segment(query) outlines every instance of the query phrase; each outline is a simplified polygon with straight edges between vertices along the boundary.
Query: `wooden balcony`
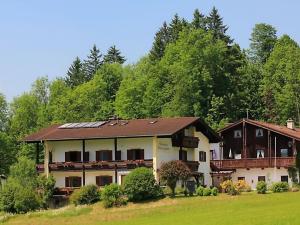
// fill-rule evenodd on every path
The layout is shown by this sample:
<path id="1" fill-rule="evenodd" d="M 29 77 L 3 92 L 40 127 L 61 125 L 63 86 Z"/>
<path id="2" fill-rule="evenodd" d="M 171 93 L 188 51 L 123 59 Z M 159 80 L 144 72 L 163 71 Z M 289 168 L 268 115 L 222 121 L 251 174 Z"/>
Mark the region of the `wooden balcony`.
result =
<path id="1" fill-rule="evenodd" d="M 183 161 L 189 168 L 192 172 L 197 172 L 198 171 L 199 163 L 198 161 Z"/>
<path id="2" fill-rule="evenodd" d="M 219 169 L 220 170 L 229 170 L 245 168 L 263 168 L 278 167 L 282 167 L 287 168 L 295 164 L 295 158 L 293 157 L 277 157 L 275 161 L 275 158 L 264 158 L 256 159 L 258 158 L 238 159 L 234 159 L 216 160 L 212 160 L 211 162 L 214 167 Z"/>
<path id="3" fill-rule="evenodd" d="M 153 160 L 151 159 L 149 160 L 129 160 L 111 161 L 83 162 L 62 162 L 50 163 L 49 166 L 50 171 L 78 171 L 82 170 L 84 165 L 85 170 L 104 170 L 125 169 L 133 169 L 139 167 L 143 167 L 152 168 L 153 166 Z M 37 167 L 38 172 L 43 172 L 44 170 L 44 164 L 38 164 Z"/>
<path id="4" fill-rule="evenodd" d="M 172 140 L 172 146 L 178 147 L 182 146 L 180 147 L 191 148 L 196 148 L 198 147 L 199 139 L 198 137 L 188 136 L 182 136 L 184 137 L 176 138 L 178 139 L 174 138 Z"/>

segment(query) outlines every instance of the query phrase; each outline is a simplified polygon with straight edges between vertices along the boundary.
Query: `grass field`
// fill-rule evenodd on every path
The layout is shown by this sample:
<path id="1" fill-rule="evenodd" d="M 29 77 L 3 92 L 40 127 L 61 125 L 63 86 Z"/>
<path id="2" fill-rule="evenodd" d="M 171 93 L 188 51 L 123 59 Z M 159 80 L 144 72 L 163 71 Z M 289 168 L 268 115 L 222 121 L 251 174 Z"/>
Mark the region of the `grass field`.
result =
<path id="1" fill-rule="evenodd" d="M 123 208 L 103 209 L 101 202 L 91 206 L 77 207 L 71 206 L 56 210 L 51 210 L 20 215 L 10 217 L 2 224 L 35 225 L 58 225 L 62 224 L 67 225 L 162 225 L 234 225 L 295 225 L 300 224 L 300 216 L 299 212 L 300 204 L 300 192 L 296 193 L 287 193 L 259 195 L 255 193 L 248 193 L 238 196 L 234 196 L 220 195 L 216 197 L 196 197 L 178 198 L 172 199 L 168 198 L 149 203 L 131 204 Z"/>

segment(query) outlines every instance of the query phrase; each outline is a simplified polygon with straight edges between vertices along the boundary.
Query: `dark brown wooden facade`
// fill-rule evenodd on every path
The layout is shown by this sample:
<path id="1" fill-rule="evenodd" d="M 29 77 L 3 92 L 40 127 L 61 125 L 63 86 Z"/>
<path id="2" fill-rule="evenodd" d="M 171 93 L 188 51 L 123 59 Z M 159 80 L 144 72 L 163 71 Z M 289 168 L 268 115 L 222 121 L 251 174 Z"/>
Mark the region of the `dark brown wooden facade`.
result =
<path id="1" fill-rule="evenodd" d="M 240 168 L 256 168 L 279 167 L 288 167 L 294 164 L 296 152 L 300 149 L 300 143 L 298 139 L 282 132 L 278 132 L 277 130 L 269 129 L 264 126 L 260 126 L 258 121 L 256 125 L 244 119 L 243 121 L 220 131 L 220 136 L 222 137 L 223 141 L 220 148 L 221 159 L 211 161 L 214 167 L 222 170 L 230 170 Z"/>

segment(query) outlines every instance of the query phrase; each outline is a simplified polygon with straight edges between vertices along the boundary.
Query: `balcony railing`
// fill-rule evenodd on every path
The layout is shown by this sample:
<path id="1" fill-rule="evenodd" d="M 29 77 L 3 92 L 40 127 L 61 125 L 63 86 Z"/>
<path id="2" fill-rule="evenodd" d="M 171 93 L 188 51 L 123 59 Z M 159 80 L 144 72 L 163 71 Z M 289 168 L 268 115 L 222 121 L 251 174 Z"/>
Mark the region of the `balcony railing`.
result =
<path id="1" fill-rule="evenodd" d="M 177 139 L 172 139 L 172 146 L 178 147 L 182 146 L 180 147 L 191 148 L 196 148 L 198 147 L 199 139 L 198 137 L 189 136 L 185 136 Z"/>
<path id="2" fill-rule="evenodd" d="M 154 160 L 151 159 L 147 160 L 129 160 L 111 161 L 83 162 L 63 162 L 49 163 L 49 167 L 50 171 L 67 171 L 67 170 L 71 171 L 82 170 L 84 165 L 85 170 L 98 170 L 105 169 L 103 170 L 122 169 L 133 169 L 137 167 L 145 167 L 152 168 L 153 166 L 153 161 Z M 38 164 L 37 167 L 38 172 L 43 172 L 44 170 L 44 164 Z"/>
<path id="3" fill-rule="evenodd" d="M 276 159 L 274 158 L 264 158 L 256 159 L 258 158 L 238 159 L 234 159 L 216 160 L 212 160 L 211 162 L 214 166 L 220 170 L 240 169 L 241 168 L 258 168 L 279 167 L 284 167 L 286 168 L 292 166 L 295 162 L 295 158 L 293 157 L 277 157 Z"/>

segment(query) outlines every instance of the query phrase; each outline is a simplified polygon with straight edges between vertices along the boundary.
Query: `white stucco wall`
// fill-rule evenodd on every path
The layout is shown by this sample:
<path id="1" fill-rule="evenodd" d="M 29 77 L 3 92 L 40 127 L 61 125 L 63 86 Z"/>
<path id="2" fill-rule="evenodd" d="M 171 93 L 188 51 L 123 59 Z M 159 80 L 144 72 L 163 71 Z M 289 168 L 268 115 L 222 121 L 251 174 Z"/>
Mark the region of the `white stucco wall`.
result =
<path id="1" fill-rule="evenodd" d="M 266 181 L 270 186 L 273 182 L 277 182 L 281 181 L 281 176 L 288 176 L 288 172 L 287 169 L 283 168 L 277 169 L 279 168 L 263 168 L 265 169 L 257 168 L 246 170 L 248 169 L 238 169 L 233 173 L 231 177 L 234 182 L 238 180 L 238 177 L 245 177 L 245 181 L 250 185 L 252 189 L 255 189 L 258 181 L 258 176 L 265 176 Z M 291 180 L 289 177 L 289 182 L 291 185 Z"/>
<path id="2" fill-rule="evenodd" d="M 127 160 L 127 149 L 144 149 L 144 159 L 152 159 L 152 137 L 146 137 L 144 138 L 120 138 L 117 142 L 118 150 L 121 150 L 121 160 Z M 72 151 L 82 151 L 82 141 L 72 140 L 70 141 L 53 141 L 49 142 L 50 150 L 52 153 L 52 162 L 65 162 L 65 152 Z M 86 140 L 85 147 L 85 151 L 89 153 L 90 161 L 96 161 L 96 151 L 103 150 L 111 150 L 112 152 L 113 159 L 115 158 L 114 153 L 114 139 L 98 139 L 96 140 Z"/>
<path id="3" fill-rule="evenodd" d="M 213 150 L 214 152 L 214 160 L 219 160 L 221 159 L 220 144 L 221 143 L 210 143 L 210 150 Z"/>
<path id="4" fill-rule="evenodd" d="M 204 174 L 204 184 L 208 186 L 211 186 L 212 184 L 212 179 L 210 173 L 211 172 L 210 165 L 210 144 L 208 138 L 200 132 L 195 132 L 195 136 L 199 138 L 199 142 L 198 146 L 199 147 L 194 150 L 194 157 L 196 161 L 199 161 L 199 151 L 203 151 L 206 152 L 206 162 L 200 162 L 199 168 L 198 171 Z"/>

